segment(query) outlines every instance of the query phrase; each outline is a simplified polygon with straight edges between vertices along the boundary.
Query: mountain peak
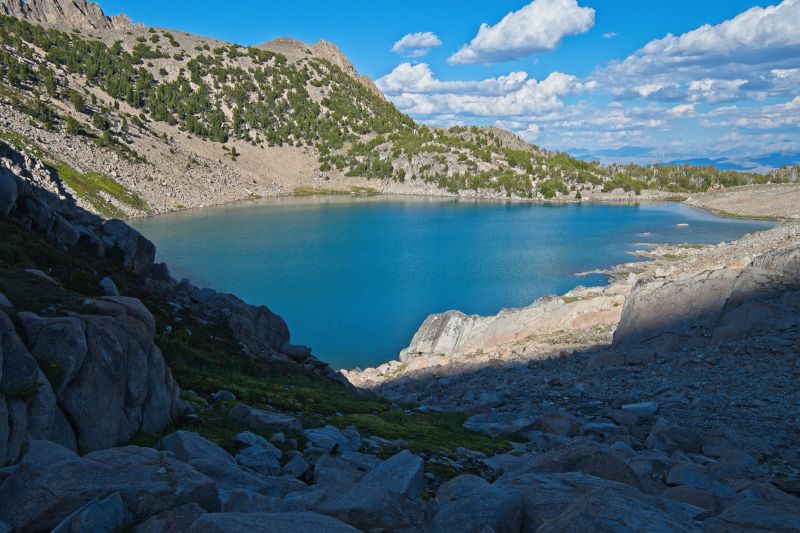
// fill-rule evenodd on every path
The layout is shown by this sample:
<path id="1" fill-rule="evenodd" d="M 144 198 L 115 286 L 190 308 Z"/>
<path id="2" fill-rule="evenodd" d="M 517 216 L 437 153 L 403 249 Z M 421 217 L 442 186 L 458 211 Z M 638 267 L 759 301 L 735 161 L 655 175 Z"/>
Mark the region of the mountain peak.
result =
<path id="1" fill-rule="evenodd" d="M 314 56 L 328 61 L 343 70 L 349 76 L 358 81 L 372 93 L 383 98 L 383 94 L 368 76 L 360 76 L 353 64 L 341 50 L 332 42 L 325 40 L 320 40 L 316 43 L 308 48 Z"/>
<path id="2" fill-rule="evenodd" d="M 107 16 L 98 4 L 84 0 L 0 0 L 0 14 L 17 17 L 35 23 L 41 23 L 85 29 L 126 29 L 133 26 L 131 19 L 125 15 Z"/>

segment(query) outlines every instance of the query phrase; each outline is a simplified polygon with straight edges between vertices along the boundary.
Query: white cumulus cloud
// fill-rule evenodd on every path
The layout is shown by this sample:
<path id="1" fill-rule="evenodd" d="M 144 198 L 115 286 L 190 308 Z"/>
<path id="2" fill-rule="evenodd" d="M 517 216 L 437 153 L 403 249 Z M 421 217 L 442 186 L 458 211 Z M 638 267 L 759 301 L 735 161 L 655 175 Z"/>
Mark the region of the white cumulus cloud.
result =
<path id="1" fill-rule="evenodd" d="M 496 25 L 482 24 L 476 36 L 448 59 L 451 64 L 491 63 L 509 61 L 526 57 L 535 53 L 555 50 L 565 36 L 583 33 L 589 30 L 594 24 L 595 13 L 594 9 L 579 6 L 576 0 L 536 0 L 517 11 L 509 13 Z"/>
<path id="2" fill-rule="evenodd" d="M 595 78 L 611 93 L 619 97 L 640 97 L 665 100 L 686 99 L 694 101 L 717 102 L 742 98 L 758 98 L 787 92 L 800 62 L 800 0 L 785 0 L 778 4 L 766 7 L 755 7 L 717 25 L 706 24 L 681 35 L 669 35 L 652 41 L 622 61 L 615 61 L 595 72 Z M 674 90 L 667 92 L 655 91 L 646 95 L 630 87 L 655 86 L 672 86 Z"/>
<path id="3" fill-rule="evenodd" d="M 409 57 L 420 57 L 424 56 L 432 49 L 442 45 L 440 38 L 434 32 L 418 32 L 404 35 L 402 38 L 395 42 L 392 48 L 392 52 Z"/>
<path id="4" fill-rule="evenodd" d="M 399 109 L 413 115 L 435 115 L 454 114 L 462 116 L 507 117 L 545 112 L 562 107 L 562 98 L 569 94 L 592 90 L 595 84 L 581 82 L 574 76 L 555 71 L 542 81 L 531 79 L 523 72 L 513 72 L 505 76 L 472 81 L 442 81 L 436 78 L 427 64 L 412 65 L 404 62 L 388 74 L 378 79 L 375 83 Z"/>

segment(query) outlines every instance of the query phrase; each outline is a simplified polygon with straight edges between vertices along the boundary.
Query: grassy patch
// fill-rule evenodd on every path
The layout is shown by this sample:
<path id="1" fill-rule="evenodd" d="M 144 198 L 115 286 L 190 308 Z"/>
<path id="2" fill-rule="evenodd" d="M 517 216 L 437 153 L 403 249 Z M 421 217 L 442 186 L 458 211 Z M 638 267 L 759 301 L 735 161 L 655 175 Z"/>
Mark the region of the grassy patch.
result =
<path id="1" fill-rule="evenodd" d="M 510 447 L 507 441 L 494 441 L 487 437 L 464 429 L 463 425 L 466 415 L 458 413 L 431 412 L 427 413 L 411 413 L 395 408 L 395 409 L 377 414 L 348 414 L 343 416 L 328 418 L 328 422 L 339 427 L 354 426 L 362 433 L 380 436 L 389 439 L 405 439 L 412 450 L 425 450 L 442 453 L 452 452 L 457 446 L 492 454 L 506 452 Z"/>
<path id="2" fill-rule="evenodd" d="M 91 204 L 98 212 L 107 217 L 122 217 L 126 214 L 105 197 L 104 193 L 118 201 L 139 211 L 149 212 L 148 206 L 141 197 L 110 177 L 99 173 L 93 172 L 82 174 L 63 162 L 51 164 L 60 177 L 78 196 Z"/>
<path id="3" fill-rule="evenodd" d="M 6 142 L 15 148 L 25 151 L 38 158 L 43 158 L 43 152 L 40 146 L 35 142 L 21 134 L 13 131 L 0 131 L 0 139 Z"/>
<path id="4" fill-rule="evenodd" d="M 389 439 L 405 438 L 412 450 L 451 451 L 460 446 L 483 451 L 507 450 L 508 444 L 463 429 L 464 415 L 447 413 L 418 413 L 408 412 L 383 399 L 368 397 L 296 367 L 247 358 L 240 354 L 237 346 L 221 336 L 224 332 L 192 327 L 192 335 L 185 335 L 179 332 L 161 336 L 158 343 L 176 379 L 181 386 L 203 394 L 209 394 L 221 389 L 231 390 L 241 401 L 262 408 L 266 406 L 299 417 L 307 427 L 329 423 L 340 427 L 355 426 L 365 435 L 376 435 Z M 200 421 L 190 422 L 193 429 L 222 444 L 227 443 L 235 431 L 241 431 L 240 427 L 226 418 L 225 413 L 212 412 L 203 414 Z"/>
<path id="5" fill-rule="evenodd" d="M 321 196 L 344 195 L 369 196 L 378 195 L 379 191 L 373 187 L 353 186 L 347 189 L 335 189 L 304 186 L 299 186 L 294 189 L 293 194 L 295 196 Z"/>

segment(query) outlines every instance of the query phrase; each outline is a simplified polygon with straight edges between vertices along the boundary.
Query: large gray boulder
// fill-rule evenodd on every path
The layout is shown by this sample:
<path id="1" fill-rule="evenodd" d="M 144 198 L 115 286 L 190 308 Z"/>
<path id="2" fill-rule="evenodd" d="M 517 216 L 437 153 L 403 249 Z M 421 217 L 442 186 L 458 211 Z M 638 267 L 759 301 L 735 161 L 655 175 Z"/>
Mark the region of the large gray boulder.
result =
<path id="1" fill-rule="evenodd" d="M 759 255 L 743 268 L 726 268 L 706 271 L 677 280 L 660 280 L 638 283 L 625 302 L 619 324 L 614 334 L 614 347 L 630 346 L 640 343 L 652 343 L 664 348 L 682 347 L 680 343 L 685 341 L 678 334 L 691 328 L 721 329 L 715 336 L 715 342 L 731 340 L 756 333 L 796 326 L 798 302 L 791 298 L 787 298 L 785 293 L 800 290 L 800 246 L 782 250 L 767 252 Z"/>
<path id="2" fill-rule="evenodd" d="M 720 269 L 703 272 L 685 279 L 670 281 L 641 282 L 636 285 L 625 302 L 619 324 L 615 332 L 613 341 L 615 346 L 631 345 L 651 340 L 666 333 L 698 325 L 708 325 L 718 320 L 733 289 L 740 271 L 731 269 Z"/>
<path id="3" fill-rule="evenodd" d="M 237 435 L 234 439 L 237 443 L 243 446 L 235 455 L 236 462 L 257 472 L 268 475 L 277 475 L 281 473 L 280 462 L 282 455 L 282 451 L 263 438 L 250 432 L 244 432 Z"/>
<path id="4" fill-rule="evenodd" d="M 132 530 L 136 533 L 150 533 L 179 532 L 186 531 L 194 522 L 198 517 L 207 513 L 204 509 L 195 503 L 191 502 L 159 513 L 139 524 Z"/>
<path id="5" fill-rule="evenodd" d="M 188 533 L 254 533 L 258 532 L 269 533 L 309 533 L 313 532 L 338 533 L 357 533 L 359 531 L 331 517 L 311 512 L 290 512 L 286 513 L 222 513 L 206 514 L 199 517 L 188 530 Z"/>
<path id="6" fill-rule="evenodd" d="M 96 498 L 77 511 L 63 520 L 51 533 L 78 533 L 82 532 L 103 533 L 111 533 L 122 529 L 130 524 L 131 518 L 122 497 L 117 491 L 105 498 Z"/>
<path id="7" fill-rule="evenodd" d="M 121 250 L 123 254 L 123 267 L 130 272 L 141 275 L 149 274 L 154 264 L 156 250 L 154 245 L 137 231 L 121 221 L 114 219 L 106 222 L 103 227 L 104 234 L 104 242 L 111 247 L 115 247 Z"/>
<path id="8" fill-rule="evenodd" d="M 465 429 L 486 435 L 492 438 L 495 438 L 516 433 L 523 433 L 534 428 L 536 424 L 536 418 L 522 413 L 492 413 L 488 414 L 476 414 L 466 419 L 463 425 Z"/>
<path id="9" fill-rule="evenodd" d="M 248 406 L 248 405 L 241 403 L 233 407 L 229 413 L 230 418 L 245 425 L 253 430 L 265 432 L 298 432 L 302 430 L 302 426 L 297 419 L 277 413 L 270 412 Z"/>
<path id="10" fill-rule="evenodd" d="M 216 444 L 193 432 L 181 430 L 165 436 L 158 445 L 159 449 L 169 453 L 173 457 L 187 464 L 215 481 L 220 489 L 228 490 L 239 489 L 244 489 L 267 496 L 279 498 L 290 492 L 306 490 L 306 485 L 296 479 L 266 476 L 239 465 L 231 455 Z"/>
<path id="11" fill-rule="evenodd" d="M 393 456 L 365 474 L 357 481 L 336 491 L 330 490 L 317 502 L 312 505 L 312 510 L 335 517 L 362 530 L 371 530 L 377 528 L 384 528 L 390 531 L 419 531 L 423 528 L 424 511 L 418 499 L 423 488 L 423 471 L 424 465 L 422 459 L 407 450 Z"/>
<path id="12" fill-rule="evenodd" d="M 607 445 L 597 443 L 589 439 L 577 439 L 543 454 L 535 456 L 526 463 L 523 468 L 523 472 L 542 473 L 557 473 L 578 472 L 631 486 L 644 491 L 651 491 L 655 490 L 652 486 L 644 481 L 629 465 L 625 455 Z"/>
<path id="13" fill-rule="evenodd" d="M 18 195 L 17 183 L 14 174 L 5 168 L 0 168 L 0 216 L 7 216 L 16 203 Z"/>
<path id="14" fill-rule="evenodd" d="M 497 533 L 516 533 L 520 531 L 523 514 L 522 499 L 518 494 L 510 492 L 499 486 L 490 484 L 482 478 L 471 475 L 461 475 L 441 486 L 437 492 L 436 501 L 440 507 L 433 520 L 431 531 L 445 533 L 455 531 L 466 533 L 480 533 L 488 529 Z"/>
<path id="15" fill-rule="evenodd" d="M 204 304 L 209 308 L 218 312 L 224 317 L 234 337 L 241 345 L 246 353 L 252 356 L 270 357 L 281 353 L 283 348 L 289 346 L 290 334 L 285 321 L 265 306 L 256 307 L 247 304 L 238 298 L 229 294 L 218 293 L 207 297 Z M 286 361 L 293 360 L 285 356 Z"/>
<path id="16" fill-rule="evenodd" d="M 160 512 L 193 502 L 209 513 L 219 510 L 218 490 L 212 480 L 189 466 L 165 454 L 151 449 L 132 446 L 92 452 L 82 457 L 50 441 L 33 441 L 18 467 L 0 484 L 0 519 L 10 524 L 18 531 L 36 531 L 52 529 L 69 516 L 95 499 L 118 493 L 135 522 L 140 522 Z"/>
<path id="17" fill-rule="evenodd" d="M 123 297 L 106 297 L 94 300 L 95 307 L 102 309 L 103 315 L 75 315 L 67 317 L 40 317 L 31 313 L 20 313 L 20 320 L 28 348 L 40 366 L 52 377 L 59 408 L 70 422 L 78 448 L 84 452 L 102 449 L 125 443 L 138 432 L 153 433 L 163 428 L 179 410 L 179 390 L 158 347 L 154 344 L 155 320 L 138 299 Z"/>
<path id="18" fill-rule="evenodd" d="M 49 383 L 18 336 L 10 319 L 5 313 L 0 312 L 0 466 L 15 462 L 21 457 L 28 439 L 50 439 L 52 433 L 59 430 L 55 395 Z"/>
<path id="19" fill-rule="evenodd" d="M 335 451 L 342 453 L 347 452 L 355 452 L 358 446 L 354 446 L 355 442 L 353 442 L 344 433 L 334 426 L 327 425 L 322 428 L 311 429 L 305 431 L 305 436 L 307 440 L 308 446 L 322 450 L 327 453 L 331 453 Z"/>
<path id="20" fill-rule="evenodd" d="M 536 532 L 547 533 L 583 531 L 621 532 L 642 531 L 657 533 L 665 533 L 699 531 L 695 526 L 684 524 L 670 516 L 665 509 L 653 504 L 637 491 L 602 488 L 586 493 L 566 508 L 562 515 L 543 524 Z"/>

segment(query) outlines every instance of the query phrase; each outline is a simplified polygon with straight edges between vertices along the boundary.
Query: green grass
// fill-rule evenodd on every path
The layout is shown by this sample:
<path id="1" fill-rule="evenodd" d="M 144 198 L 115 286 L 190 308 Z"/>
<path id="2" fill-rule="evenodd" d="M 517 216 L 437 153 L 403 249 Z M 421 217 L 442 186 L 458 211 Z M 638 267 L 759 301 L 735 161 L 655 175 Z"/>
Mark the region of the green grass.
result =
<path id="1" fill-rule="evenodd" d="M 21 134 L 11 131 L 0 131 L 0 139 L 6 142 L 15 148 L 25 151 L 38 158 L 43 158 L 43 152 L 40 146 L 35 142 Z"/>
<path id="2" fill-rule="evenodd" d="M 426 450 L 440 452 L 452 451 L 459 446 L 488 452 L 509 449 L 508 442 L 493 441 L 487 437 L 463 429 L 464 415 L 449 413 L 421 413 L 409 412 L 383 399 L 363 395 L 323 378 L 293 366 L 252 359 L 240 355 L 235 344 L 221 337 L 224 332 L 192 326 L 192 336 L 176 333 L 160 336 L 158 343 L 179 385 L 202 394 L 209 394 L 221 389 L 231 390 L 241 401 L 262 408 L 266 406 L 300 418 L 307 427 L 320 426 L 327 423 L 342 427 L 352 425 L 365 435 L 375 435 L 389 439 L 405 439 L 412 450 Z M 225 415 L 212 411 L 201 416 L 202 423 L 191 422 L 193 429 L 222 444 L 230 440 L 232 431 L 241 431 L 239 427 L 228 420 Z"/>
<path id="3" fill-rule="evenodd" d="M 293 194 L 295 196 L 324 196 L 345 195 L 370 196 L 379 194 L 379 191 L 372 187 L 354 186 L 347 189 L 335 189 L 304 186 L 299 186 L 294 189 Z"/>
<path id="4" fill-rule="evenodd" d="M 75 193 L 78 197 L 88 202 L 101 214 L 107 217 L 124 217 L 125 213 L 105 197 L 104 193 L 118 201 L 138 211 L 150 212 L 149 208 L 146 203 L 141 197 L 110 177 L 100 173 L 92 172 L 82 174 L 63 162 L 59 162 L 50 165 L 55 169 L 59 176 Z"/>

